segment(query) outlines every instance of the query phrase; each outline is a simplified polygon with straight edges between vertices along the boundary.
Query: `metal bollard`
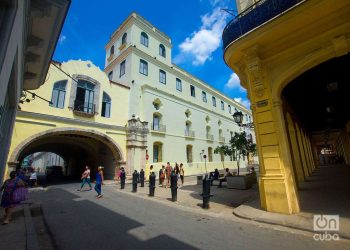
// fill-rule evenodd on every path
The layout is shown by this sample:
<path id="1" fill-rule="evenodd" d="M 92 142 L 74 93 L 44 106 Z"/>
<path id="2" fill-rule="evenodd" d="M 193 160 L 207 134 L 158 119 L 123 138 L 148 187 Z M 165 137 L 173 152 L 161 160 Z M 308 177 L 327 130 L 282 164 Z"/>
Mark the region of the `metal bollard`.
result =
<path id="1" fill-rule="evenodd" d="M 124 189 L 125 187 L 125 182 L 126 176 L 125 171 L 122 171 L 121 174 L 120 179 L 121 189 Z"/>
<path id="2" fill-rule="evenodd" d="M 135 170 L 132 176 L 132 192 L 137 192 L 138 175 L 138 174 L 137 170 Z"/>
<path id="3" fill-rule="evenodd" d="M 207 177 L 209 176 L 207 175 L 206 174 L 202 181 L 202 189 L 203 193 L 201 195 L 203 198 L 203 208 L 208 209 L 209 209 L 209 204 L 210 198 L 212 195 L 210 193 L 211 179 Z"/>
<path id="4" fill-rule="evenodd" d="M 171 182 L 171 190 L 172 200 L 173 202 L 177 201 L 177 176 L 173 170 L 170 176 Z"/>
<path id="5" fill-rule="evenodd" d="M 141 187 L 144 187 L 145 175 L 144 176 L 145 172 L 143 170 L 142 168 L 139 174 L 140 181 Z"/>
<path id="6" fill-rule="evenodd" d="M 155 190 L 156 176 L 154 172 L 151 172 L 150 176 L 149 177 L 149 196 L 152 196 L 153 198 Z"/>

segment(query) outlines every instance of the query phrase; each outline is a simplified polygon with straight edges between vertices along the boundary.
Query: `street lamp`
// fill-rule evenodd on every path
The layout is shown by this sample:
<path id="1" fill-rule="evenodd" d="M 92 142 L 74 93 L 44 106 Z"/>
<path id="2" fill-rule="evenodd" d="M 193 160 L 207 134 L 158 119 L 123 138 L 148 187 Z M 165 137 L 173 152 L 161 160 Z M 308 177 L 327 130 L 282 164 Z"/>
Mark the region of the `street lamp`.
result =
<path id="1" fill-rule="evenodd" d="M 252 123 L 248 123 L 242 124 L 243 118 L 244 116 L 242 112 L 237 110 L 236 111 L 233 115 L 232 114 L 234 120 L 238 125 L 239 127 L 250 128 L 254 128 L 254 124 Z"/>

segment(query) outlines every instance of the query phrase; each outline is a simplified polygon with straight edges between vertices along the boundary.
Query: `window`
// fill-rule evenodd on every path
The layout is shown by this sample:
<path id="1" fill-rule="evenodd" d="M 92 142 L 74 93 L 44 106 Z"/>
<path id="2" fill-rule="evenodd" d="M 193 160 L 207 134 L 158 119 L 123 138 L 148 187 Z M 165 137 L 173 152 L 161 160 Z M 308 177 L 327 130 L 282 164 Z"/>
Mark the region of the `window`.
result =
<path id="1" fill-rule="evenodd" d="M 125 65 L 126 61 L 124 60 L 125 61 L 121 62 L 120 67 L 120 76 L 119 77 L 123 76 L 125 73 Z"/>
<path id="2" fill-rule="evenodd" d="M 166 56 L 165 46 L 162 44 L 160 44 L 159 47 L 159 55 L 165 58 Z"/>
<path id="3" fill-rule="evenodd" d="M 111 99 L 109 95 L 104 92 L 103 91 L 102 107 L 101 116 L 103 117 L 110 118 L 111 103 Z"/>
<path id="4" fill-rule="evenodd" d="M 228 105 L 228 108 L 230 115 L 232 111 L 231 112 L 231 107 L 232 106 Z"/>
<path id="5" fill-rule="evenodd" d="M 213 161 L 213 151 L 212 147 L 208 147 L 208 161 L 211 162 Z"/>
<path id="6" fill-rule="evenodd" d="M 124 33 L 122 37 L 122 45 L 125 44 L 126 44 L 127 40 L 127 33 Z"/>
<path id="7" fill-rule="evenodd" d="M 225 102 L 221 101 L 221 110 L 224 110 L 224 103 Z"/>
<path id="8" fill-rule="evenodd" d="M 182 83 L 180 79 L 176 78 L 176 89 L 181 92 L 182 92 Z"/>
<path id="9" fill-rule="evenodd" d="M 153 124 L 152 129 L 158 131 L 160 126 L 160 117 L 156 114 L 154 114 L 153 117 Z"/>
<path id="10" fill-rule="evenodd" d="M 153 145 L 153 161 L 154 163 L 158 162 L 162 162 L 162 143 L 159 142 L 155 142 Z"/>
<path id="11" fill-rule="evenodd" d="M 159 70 L 159 82 L 164 83 L 162 84 L 166 84 L 166 72 L 162 70 Z"/>
<path id="12" fill-rule="evenodd" d="M 141 41 L 140 41 L 142 45 L 146 46 L 147 48 L 149 44 L 148 38 L 148 35 L 144 32 L 142 32 L 141 35 Z"/>
<path id="13" fill-rule="evenodd" d="M 191 96 L 194 97 L 195 97 L 195 87 L 192 85 L 190 85 Z"/>
<path id="14" fill-rule="evenodd" d="M 190 163 L 194 160 L 191 159 L 193 159 L 192 154 L 192 145 L 187 145 L 186 148 L 186 154 L 187 162 Z"/>
<path id="15" fill-rule="evenodd" d="M 52 104 L 49 105 L 51 106 L 62 109 L 64 108 L 64 104 L 66 91 L 66 86 L 67 80 L 62 80 L 64 81 L 59 81 L 54 84 L 52 95 L 52 99 L 51 100 Z"/>
<path id="16" fill-rule="evenodd" d="M 113 79 L 113 71 L 110 71 L 108 74 L 108 79 L 111 80 Z"/>
<path id="17" fill-rule="evenodd" d="M 147 76 L 148 74 L 148 63 L 145 61 L 141 59 L 140 62 L 139 72 L 142 74 Z"/>
<path id="18" fill-rule="evenodd" d="M 202 98 L 203 102 L 205 102 L 206 104 L 207 100 L 206 92 L 202 91 Z"/>
<path id="19" fill-rule="evenodd" d="M 248 114 L 245 114 L 246 120 L 247 124 L 248 122 Z"/>
<path id="20" fill-rule="evenodd" d="M 91 114 L 95 112 L 94 107 L 95 109 L 94 102 L 94 91 L 95 87 L 94 84 L 84 80 L 78 80 L 78 84 L 76 93 L 76 97 L 74 105 L 75 110 Z"/>
<path id="21" fill-rule="evenodd" d="M 212 100 L 213 107 L 216 107 L 216 99 L 213 95 Z"/>
<path id="22" fill-rule="evenodd" d="M 114 46 L 113 44 L 110 50 L 110 56 L 114 55 Z"/>

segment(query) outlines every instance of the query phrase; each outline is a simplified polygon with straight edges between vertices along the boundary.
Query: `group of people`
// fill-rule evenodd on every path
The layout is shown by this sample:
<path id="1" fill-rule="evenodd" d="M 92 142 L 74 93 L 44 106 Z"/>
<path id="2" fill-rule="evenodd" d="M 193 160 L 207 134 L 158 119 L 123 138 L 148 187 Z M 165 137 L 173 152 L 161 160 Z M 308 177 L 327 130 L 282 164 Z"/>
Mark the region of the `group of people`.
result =
<path id="1" fill-rule="evenodd" d="M 103 172 L 103 167 L 101 166 L 99 166 L 96 173 L 95 185 L 94 189 L 96 192 L 97 193 L 96 198 L 100 198 L 103 196 L 102 193 L 102 187 L 104 179 Z M 88 165 L 87 167 L 86 165 L 85 170 L 82 174 L 81 179 L 82 180 L 80 188 L 78 191 L 82 191 L 85 184 L 89 184 L 88 185 L 91 191 L 92 189 L 91 180 L 90 176 L 91 172 Z"/>
<path id="2" fill-rule="evenodd" d="M 159 171 L 159 185 L 163 187 L 170 187 L 170 183 L 171 173 L 173 172 L 176 174 L 177 178 L 177 180 L 181 180 L 181 185 L 185 184 L 184 183 L 184 168 L 182 162 L 181 164 L 175 163 L 175 165 L 176 166 L 172 167 L 169 162 L 167 162 L 166 166 L 162 165 L 162 167 Z M 153 165 L 151 165 L 150 168 L 153 169 Z"/>

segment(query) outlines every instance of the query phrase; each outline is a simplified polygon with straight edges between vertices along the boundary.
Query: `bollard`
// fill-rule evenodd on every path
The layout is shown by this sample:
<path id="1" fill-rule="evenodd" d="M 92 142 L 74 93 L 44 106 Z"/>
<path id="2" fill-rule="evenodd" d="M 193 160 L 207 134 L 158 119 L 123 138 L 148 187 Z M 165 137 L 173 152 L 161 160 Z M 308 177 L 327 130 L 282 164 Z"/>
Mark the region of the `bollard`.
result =
<path id="1" fill-rule="evenodd" d="M 173 202 L 177 201 L 177 176 L 173 170 L 170 176 L 171 180 L 171 190 L 172 200 Z"/>
<path id="2" fill-rule="evenodd" d="M 202 181 L 202 189 L 203 193 L 201 195 L 203 198 L 203 208 L 208 209 L 209 209 L 209 204 L 210 198 L 212 195 L 210 193 L 211 179 L 207 177 L 209 176 L 207 175 L 206 174 Z"/>
<path id="3" fill-rule="evenodd" d="M 125 182 L 126 176 L 125 171 L 121 171 L 120 178 L 121 189 L 124 189 L 125 187 Z"/>
<path id="4" fill-rule="evenodd" d="M 135 170 L 132 176 L 132 192 L 137 192 L 138 175 L 138 174 L 137 170 Z"/>
<path id="5" fill-rule="evenodd" d="M 155 190 L 156 176 L 154 172 L 151 172 L 150 176 L 149 177 L 149 196 L 152 196 L 153 198 Z"/>
<path id="6" fill-rule="evenodd" d="M 139 174 L 141 187 L 144 187 L 145 175 L 144 175 L 145 173 L 142 168 Z"/>

